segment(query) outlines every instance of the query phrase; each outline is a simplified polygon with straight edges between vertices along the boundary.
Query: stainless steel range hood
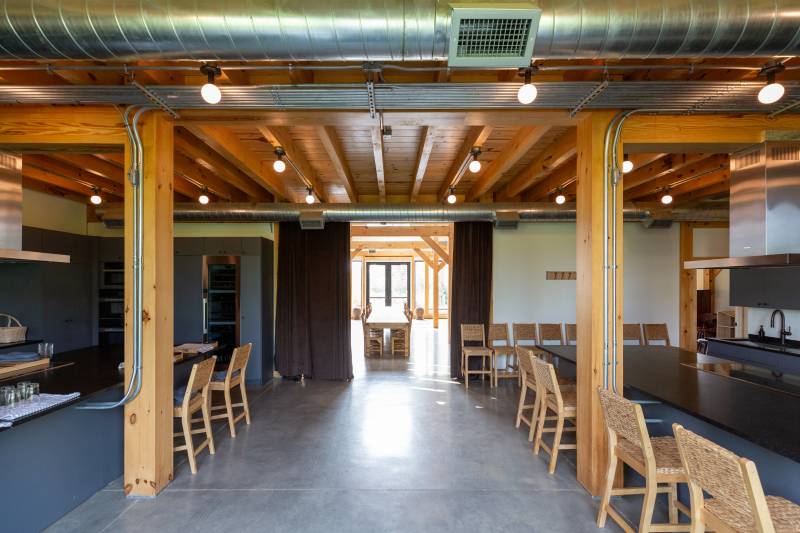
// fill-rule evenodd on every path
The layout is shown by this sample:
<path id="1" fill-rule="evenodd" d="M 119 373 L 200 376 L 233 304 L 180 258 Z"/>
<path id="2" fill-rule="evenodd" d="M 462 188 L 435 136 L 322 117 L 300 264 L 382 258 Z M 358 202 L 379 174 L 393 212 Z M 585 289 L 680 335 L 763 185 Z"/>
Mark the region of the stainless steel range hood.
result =
<path id="1" fill-rule="evenodd" d="M 800 161 L 800 141 L 768 141 L 756 146 L 739 152 L 731 156 L 729 258 L 688 261 L 683 266 L 688 269 L 719 268 L 783 267 L 800 265 Z"/>
<path id="2" fill-rule="evenodd" d="M 22 185 L 21 178 L 22 158 L 13 155 L 0 152 L 0 262 L 46 262 L 69 263 L 71 259 L 69 255 L 27 251 L 22 250 Z"/>

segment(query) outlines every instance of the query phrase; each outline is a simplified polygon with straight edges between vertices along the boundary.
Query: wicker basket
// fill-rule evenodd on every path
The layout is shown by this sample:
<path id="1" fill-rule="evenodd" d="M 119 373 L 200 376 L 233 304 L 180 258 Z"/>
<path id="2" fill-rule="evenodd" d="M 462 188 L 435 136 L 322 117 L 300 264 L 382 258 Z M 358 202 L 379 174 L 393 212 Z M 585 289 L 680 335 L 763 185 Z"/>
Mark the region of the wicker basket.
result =
<path id="1" fill-rule="evenodd" d="M 26 337 L 27 327 L 23 326 L 17 318 L 11 315 L 3 313 L 0 313 L 0 344 L 19 342 L 24 341 Z"/>

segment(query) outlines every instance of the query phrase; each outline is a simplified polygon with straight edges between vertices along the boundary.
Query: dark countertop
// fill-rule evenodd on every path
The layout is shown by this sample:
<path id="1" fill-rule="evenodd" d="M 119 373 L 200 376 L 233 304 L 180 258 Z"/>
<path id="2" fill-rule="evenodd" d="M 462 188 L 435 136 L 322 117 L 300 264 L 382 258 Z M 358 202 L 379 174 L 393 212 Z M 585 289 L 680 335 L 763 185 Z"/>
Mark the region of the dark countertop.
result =
<path id="1" fill-rule="evenodd" d="M 681 361 L 692 361 L 697 355 L 693 352 L 674 347 L 652 346 L 648 347 L 624 346 L 624 386 L 642 393 L 738 436 L 800 463 L 800 397 L 683 365 Z M 546 345 L 539 348 L 567 361 L 576 363 L 576 346 L 566 346 Z"/>
<path id="2" fill-rule="evenodd" d="M 800 342 L 787 339 L 785 344 L 781 345 L 779 340 L 772 337 L 766 337 L 760 341 L 757 335 L 750 335 L 745 339 L 733 339 L 711 338 L 708 340 L 711 341 L 737 346 L 746 346 L 767 351 L 800 357 Z"/>
<path id="3" fill-rule="evenodd" d="M 10 378 L 0 382 L 0 386 L 13 385 L 21 381 L 31 381 L 40 383 L 40 392 L 54 394 L 80 393 L 80 397 L 71 402 L 63 404 L 38 414 L 14 422 L 13 427 L 73 404 L 90 398 L 97 393 L 122 385 L 124 377 L 117 367 L 123 358 L 123 346 L 94 346 L 56 354 L 51 361 L 51 368 L 45 370 Z"/>

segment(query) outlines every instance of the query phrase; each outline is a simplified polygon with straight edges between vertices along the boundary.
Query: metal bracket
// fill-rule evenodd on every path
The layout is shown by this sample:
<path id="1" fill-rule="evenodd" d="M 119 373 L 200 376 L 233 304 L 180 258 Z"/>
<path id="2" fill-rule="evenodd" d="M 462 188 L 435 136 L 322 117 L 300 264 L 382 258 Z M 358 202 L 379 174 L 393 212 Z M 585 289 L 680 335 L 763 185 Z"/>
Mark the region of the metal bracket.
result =
<path id="1" fill-rule="evenodd" d="M 367 81 L 366 84 L 370 117 L 374 119 L 377 113 L 375 101 L 374 83 L 371 81 Z"/>
<path id="2" fill-rule="evenodd" d="M 597 86 L 587 95 L 570 111 L 569 116 L 573 118 L 587 105 L 604 91 L 608 87 L 609 83 L 609 79 L 605 79 Z"/>
<path id="3" fill-rule="evenodd" d="M 769 119 L 773 119 L 779 115 L 785 112 L 800 106 L 800 98 L 791 103 L 786 105 L 775 111 L 771 113 L 766 117 Z"/>
<path id="4" fill-rule="evenodd" d="M 175 119 L 180 118 L 179 114 L 168 105 L 163 99 L 135 80 L 130 83 L 141 91 L 150 101 Z"/>

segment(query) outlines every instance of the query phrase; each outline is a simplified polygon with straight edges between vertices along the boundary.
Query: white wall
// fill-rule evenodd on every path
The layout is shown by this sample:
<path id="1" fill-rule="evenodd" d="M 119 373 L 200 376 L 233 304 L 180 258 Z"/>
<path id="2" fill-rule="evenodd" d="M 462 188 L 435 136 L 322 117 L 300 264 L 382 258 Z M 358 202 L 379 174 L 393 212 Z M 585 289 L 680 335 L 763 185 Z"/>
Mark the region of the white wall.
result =
<path id="1" fill-rule="evenodd" d="M 545 271 L 572 271 L 576 269 L 576 240 L 574 223 L 530 223 L 520 225 L 517 230 L 495 230 L 494 235 L 493 258 L 493 321 L 498 322 L 575 322 L 576 302 L 575 281 L 545 281 Z M 625 320 L 631 322 L 667 322 L 671 337 L 677 338 L 679 318 L 678 264 L 679 260 L 679 235 L 677 226 L 667 229 L 646 229 L 637 223 L 625 223 L 624 228 L 624 304 Z"/>

